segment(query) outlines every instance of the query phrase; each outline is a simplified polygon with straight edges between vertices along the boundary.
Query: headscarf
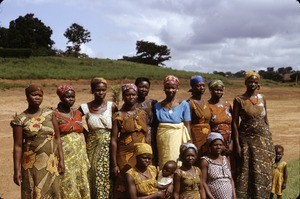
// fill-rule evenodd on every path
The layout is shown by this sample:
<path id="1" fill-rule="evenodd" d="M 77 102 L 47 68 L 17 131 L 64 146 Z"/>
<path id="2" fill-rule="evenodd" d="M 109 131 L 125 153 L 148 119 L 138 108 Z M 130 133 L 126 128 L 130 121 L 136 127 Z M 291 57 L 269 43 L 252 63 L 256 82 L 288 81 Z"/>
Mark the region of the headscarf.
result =
<path id="1" fill-rule="evenodd" d="M 223 87 L 224 87 L 224 83 L 220 80 L 211 80 L 208 85 L 208 86 L 210 90 L 215 87 L 215 86 L 220 85 Z"/>
<path id="2" fill-rule="evenodd" d="M 102 83 L 106 85 L 107 85 L 107 80 L 101 77 L 94 77 L 96 78 L 92 78 L 90 84 L 92 92 L 95 88 L 97 86 L 95 85 Z"/>
<path id="3" fill-rule="evenodd" d="M 123 84 L 122 87 L 122 93 L 123 93 L 127 90 L 132 89 L 137 92 L 137 86 L 135 84 L 131 83 L 126 83 L 128 84 Z"/>
<path id="4" fill-rule="evenodd" d="M 245 75 L 245 83 L 250 77 L 254 76 L 258 78 L 259 79 L 260 79 L 260 75 L 256 72 L 251 70 L 249 71 L 247 71 Z"/>
<path id="5" fill-rule="evenodd" d="M 168 83 L 172 83 L 178 85 L 179 85 L 179 80 L 176 76 L 172 75 L 167 75 L 164 79 L 164 85 Z"/>
<path id="6" fill-rule="evenodd" d="M 57 92 L 56 92 L 60 99 L 67 91 L 71 90 L 75 92 L 75 90 L 69 85 L 64 84 L 66 85 L 61 85 L 57 88 Z"/>
<path id="7" fill-rule="evenodd" d="M 180 155 L 179 159 L 181 159 L 181 157 L 185 152 L 187 149 L 191 148 L 195 150 L 197 154 L 198 150 L 197 147 L 193 144 L 188 142 L 183 144 L 180 146 Z"/>
<path id="8" fill-rule="evenodd" d="M 136 143 L 134 144 L 135 150 L 135 154 L 136 156 L 144 154 L 153 154 L 152 149 L 152 148 L 149 144 L 145 143 Z"/>
<path id="9" fill-rule="evenodd" d="M 195 75 L 191 77 L 190 82 L 190 86 L 192 87 L 196 84 L 200 82 L 205 82 L 204 78 L 203 77 L 198 75 Z"/>
<path id="10" fill-rule="evenodd" d="M 213 141 L 218 139 L 223 141 L 221 142 L 224 142 L 224 140 L 223 136 L 219 133 L 215 132 L 212 132 L 208 134 L 207 137 L 207 145 L 209 146 Z"/>
<path id="11" fill-rule="evenodd" d="M 26 86 L 28 87 L 25 88 L 25 93 L 27 97 L 30 93 L 37 91 L 41 91 L 43 94 L 43 90 L 42 87 L 38 86 L 34 84 L 30 84 Z"/>

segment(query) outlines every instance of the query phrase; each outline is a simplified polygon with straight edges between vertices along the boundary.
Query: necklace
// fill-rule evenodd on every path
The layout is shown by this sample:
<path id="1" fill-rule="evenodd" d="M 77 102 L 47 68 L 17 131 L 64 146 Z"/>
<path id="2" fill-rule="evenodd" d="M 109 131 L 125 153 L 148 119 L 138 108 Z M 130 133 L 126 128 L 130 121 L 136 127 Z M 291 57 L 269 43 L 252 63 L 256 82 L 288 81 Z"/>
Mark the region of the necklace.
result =
<path id="1" fill-rule="evenodd" d="M 147 179 L 149 179 L 151 177 L 150 174 L 149 170 L 148 169 L 144 172 L 146 172 L 149 174 L 146 174 L 142 172 L 136 167 L 135 168 L 135 169 L 139 174 L 143 176 Z"/>
<path id="2" fill-rule="evenodd" d="M 254 97 L 256 100 L 256 102 L 252 101 L 251 97 L 248 98 L 248 99 L 251 103 L 252 105 L 256 105 L 258 102 L 258 96 L 256 94 Z"/>

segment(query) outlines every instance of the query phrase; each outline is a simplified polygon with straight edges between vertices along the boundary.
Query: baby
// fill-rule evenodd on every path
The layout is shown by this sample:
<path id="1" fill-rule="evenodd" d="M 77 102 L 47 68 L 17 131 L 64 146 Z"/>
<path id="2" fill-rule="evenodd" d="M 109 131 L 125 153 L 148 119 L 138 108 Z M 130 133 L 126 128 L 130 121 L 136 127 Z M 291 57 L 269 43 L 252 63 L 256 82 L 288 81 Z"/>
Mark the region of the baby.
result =
<path id="1" fill-rule="evenodd" d="M 164 165 L 162 169 L 159 173 L 158 176 L 158 189 L 161 190 L 166 190 L 166 197 L 164 198 L 169 198 L 171 195 L 173 191 L 173 175 L 177 168 L 177 164 L 175 161 L 171 160 L 168 160 Z"/>

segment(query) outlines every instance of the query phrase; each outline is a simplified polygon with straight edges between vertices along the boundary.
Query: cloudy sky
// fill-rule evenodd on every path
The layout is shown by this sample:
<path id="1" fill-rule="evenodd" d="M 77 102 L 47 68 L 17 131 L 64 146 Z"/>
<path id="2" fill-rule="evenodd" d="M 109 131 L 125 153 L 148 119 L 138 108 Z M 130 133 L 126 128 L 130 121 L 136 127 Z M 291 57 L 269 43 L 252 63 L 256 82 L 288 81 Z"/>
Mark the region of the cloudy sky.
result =
<path id="1" fill-rule="evenodd" d="M 63 35 L 66 29 L 73 23 L 78 23 L 91 32 L 91 41 L 82 47 L 83 51 L 92 57 L 115 59 L 122 58 L 123 55 L 130 56 L 135 55 L 136 40 L 152 41 L 159 45 L 167 45 L 171 50 L 171 61 L 164 62 L 167 66 L 176 69 L 188 70 L 201 72 L 226 71 L 236 72 L 242 70 L 264 70 L 268 67 L 281 67 L 292 66 L 294 70 L 300 70 L 300 4 L 295 0 L 4 0 L 0 6 L 0 26 L 8 28 L 9 22 L 28 13 L 32 13 L 46 25 L 51 27 L 53 31 L 52 39 L 55 43 L 54 48 L 65 50 L 67 40 Z"/>

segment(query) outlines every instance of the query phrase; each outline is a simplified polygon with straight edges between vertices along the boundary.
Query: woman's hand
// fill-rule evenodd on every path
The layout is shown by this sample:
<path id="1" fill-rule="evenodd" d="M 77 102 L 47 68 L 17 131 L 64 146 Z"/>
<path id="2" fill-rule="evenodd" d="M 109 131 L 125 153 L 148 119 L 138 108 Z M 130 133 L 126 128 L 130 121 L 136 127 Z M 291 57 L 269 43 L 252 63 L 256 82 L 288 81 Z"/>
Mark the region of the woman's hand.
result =
<path id="1" fill-rule="evenodd" d="M 13 179 L 15 184 L 19 186 L 21 185 L 22 179 L 22 174 L 20 169 L 19 171 L 14 173 Z"/>
<path id="2" fill-rule="evenodd" d="M 165 197 L 168 198 L 172 196 L 173 190 L 173 184 L 172 184 L 168 186 L 165 193 Z"/>
<path id="3" fill-rule="evenodd" d="M 114 166 L 113 170 L 112 170 L 115 176 L 117 176 L 120 172 L 120 170 L 118 166 Z"/>
<path id="4" fill-rule="evenodd" d="M 166 194 L 166 192 L 164 191 L 158 191 L 156 195 L 158 195 L 156 197 L 160 199 L 161 199 L 165 198 Z"/>
<path id="5" fill-rule="evenodd" d="M 237 144 L 236 148 L 236 152 L 239 158 L 243 157 L 242 156 L 242 150 L 239 144 L 238 146 Z"/>
<path id="6" fill-rule="evenodd" d="M 64 161 L 60 160 L 58 166 L 58 170 L 59 174 L 63 174 L 65 170 Z"/>

